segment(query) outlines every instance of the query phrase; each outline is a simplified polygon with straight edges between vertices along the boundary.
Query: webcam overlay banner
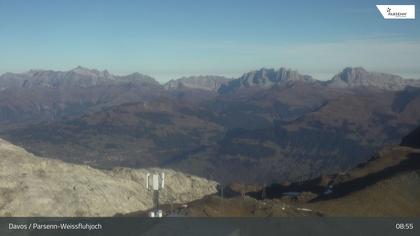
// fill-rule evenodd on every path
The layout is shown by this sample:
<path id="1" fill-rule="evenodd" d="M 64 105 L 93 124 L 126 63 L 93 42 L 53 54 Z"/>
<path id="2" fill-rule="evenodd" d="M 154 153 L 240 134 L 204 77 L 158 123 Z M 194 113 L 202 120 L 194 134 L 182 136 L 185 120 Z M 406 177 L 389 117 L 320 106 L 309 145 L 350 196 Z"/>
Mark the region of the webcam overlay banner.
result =
<path id="1" fill-rule="evenodd" d="M 218 235 L 222 236 L 245 235 L 271 235 L 276 236 L 280 235 L 343 236 L 370 236 L 374 235 L 387 236 L 403 236 L 420 235 L 420 218 L 339 218 L 317 217 L 275 218 L 199 218 L 177 217 L 157 218 L 115 217 L 113 218 L 0 218 L 0 235 L 4 236 L 13 235 L 43 235 L 114 235 L 178 235 L 187 236 L 191 235 L 210 236 Z"/>
<path id="2" fill-rule="evenodd" d="M 376 5 L 376 6 L 384 18 L 385 19 L 415 19 L 415 5 Z"/>

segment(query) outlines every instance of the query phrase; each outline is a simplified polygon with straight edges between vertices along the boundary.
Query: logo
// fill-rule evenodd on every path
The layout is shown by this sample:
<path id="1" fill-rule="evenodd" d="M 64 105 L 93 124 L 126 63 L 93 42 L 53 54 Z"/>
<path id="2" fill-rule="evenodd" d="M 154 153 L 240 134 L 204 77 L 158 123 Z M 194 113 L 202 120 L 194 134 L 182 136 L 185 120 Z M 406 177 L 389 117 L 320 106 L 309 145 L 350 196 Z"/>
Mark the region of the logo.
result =
<path id="1" fill-rule="evenodd" d="M 415 19 L 415 5 L 376 5 L 376 6 L 384 18 L 385 19 Z"/>

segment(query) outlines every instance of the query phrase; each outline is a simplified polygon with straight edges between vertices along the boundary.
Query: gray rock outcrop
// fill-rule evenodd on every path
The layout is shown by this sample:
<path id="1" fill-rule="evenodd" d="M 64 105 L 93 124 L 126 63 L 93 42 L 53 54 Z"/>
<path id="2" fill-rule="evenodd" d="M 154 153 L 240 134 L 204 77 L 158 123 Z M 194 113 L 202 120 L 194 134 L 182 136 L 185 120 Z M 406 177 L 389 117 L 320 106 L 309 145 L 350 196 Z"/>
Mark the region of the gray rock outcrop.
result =
<path id="1" fill-rule="evenodd" d="M 23 73 L 6 73 L 0 76 L 0 90 L 3 90 L 13 88 L 68 88 L 70 87 L 83 88 L 100 85 L 109 85 L 125 83 L 138 83 L 143 85 L 160 86 L 160 84 L 153 78 L 147 75 L 136 73 L 122 76 L 114 75 L 105 70 L 101 71 L 94 69 L 89 69 L 80 66 L 68 71 L 38 70 L 33 70 Z"/>
<path id="2" fill-rule="evenodd" d="M 193 176 L 188 175 L 168 169 L 140 169 L 118 168 L 108 171 L 95 169 L 88 166 L 65 163 L 61 161 L 37 157 L 21 148 L 0 139 L 0 216 L 106 216 L 110 216 L 120 213 L 127 213 L 150 209 L 152 205 L 152 193 L 145 189 L 145 174 L 151 172 L 164 172 L 166 176 L 166 184 L 165 189 L 161 191 L 160 202 L 165 203 L 186 203 L 217 192 L 216 187 L 216 182 Z"/>
<path id="3" fill-rule="evenodd" d="M 184 88 L 193 89 L 198 89 L 210 91 L 216 91 L 224 84 L 231 80 L 227 78 L 222 76 L 192 76 L 190 77 L 183 77 L 179 79 L 173 80 L 168 81 L 164 86 L 166 90 L 175 89 L 180 89 Z"/>
<path id="4" fill-rule="evenodd" d="M 371 87 L 380 89 L 389 90 L 395 91 L 402 90 L 407 86 L 420 87 L 420 80 L 409 79 L 405 79 L 399 76 L 390 74 L 375 72 L 371 72 L 367 71 L 363 68 L 359 67 L 347 67 L 340 73 L 336 75 L 329 81 L 327 83 L 328 86 L 336 88 L 344 88 L 367 87 Z"/>
<path id="5" fill-rule="evenodd" d="M 269 88 L 275 85 L 288 83 L 293 82 L 311 82 L 315 81 L 311 76 L 307 75 L 303 75 L 294 70 L 283 68 L 277 70 L 273 69 L 262 68 L 262 69 L 246 73 L 239 78 L 222 85 L 219 90 L 219 93 L 224 93 L 234 91 L 240 88 L 254 87 L 258 87 Z"/>

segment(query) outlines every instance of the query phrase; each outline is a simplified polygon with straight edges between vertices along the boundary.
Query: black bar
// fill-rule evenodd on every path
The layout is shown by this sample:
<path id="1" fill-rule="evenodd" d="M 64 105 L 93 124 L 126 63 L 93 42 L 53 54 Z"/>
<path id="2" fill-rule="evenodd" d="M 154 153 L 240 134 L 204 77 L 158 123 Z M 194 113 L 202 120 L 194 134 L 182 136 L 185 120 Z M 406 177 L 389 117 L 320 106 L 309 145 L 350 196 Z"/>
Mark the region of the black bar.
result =
<path id="1" fill-rule="evenodd" d="M 184 236 L 193 235 L 205 236 L 226 235 L 236 236 L 237 235 L 259 235 L 257 236 L 270 235 L 277 236 L 281 235 L 342 236 L 395 236 L 403 236 L 420 235 L 420 218 L 335 218 L 313 217 L 279 218 L 195 218 L 177 217 L 157 218 L 115 217 L 113 218 L 0 218 L 0 235 L 14 235 L 18 236 L 25 235 L 115 235 L 166 235 L 170 236 L 175 235 L 180 235 Z M 66 229 L 59 228 L 53 229 L 55 225 L 65 224 L 64 223 L 74 227 L 86 224 L 91 225 L 91 229 L 86 228 L 74 229 Z M 22 227 L 26 226 L 27 229 L 11 229 L 10 226 L 18 227 Z M 34 226 L 43 228 L 45 229 L 34 229 Z M 46 227 L 53 227 L 47 230 Z"/>

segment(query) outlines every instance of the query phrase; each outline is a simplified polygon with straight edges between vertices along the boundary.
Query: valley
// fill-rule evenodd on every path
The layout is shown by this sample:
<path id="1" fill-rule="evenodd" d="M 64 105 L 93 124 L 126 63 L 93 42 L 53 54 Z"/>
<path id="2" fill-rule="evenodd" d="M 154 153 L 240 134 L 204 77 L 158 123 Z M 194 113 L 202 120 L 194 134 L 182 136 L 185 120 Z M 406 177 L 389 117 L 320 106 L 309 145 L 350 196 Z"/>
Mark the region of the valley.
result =
<path id="1" fill-rule="evenodd" d="M 277 70 L 265 68 L 247 73 L 236 79 L 213 76 L 186 77 L 161 85 L 151 77 L 137 73 L 125 76 L 116 76 L 106 72 L 79 67 L 67 72 L 41 71 L 1 76 L 0 83 L 2 89 L 0 96 L 8 97 L 0 113 L 0 136 L 40 156 L 78 164 L 86 164 L 96 168 L 111 169 L 117 166 L 135 168 L 165 167 L 227 184 L 231 183 L 260 184 L 287 181 L 300 181 L 314 178 L 318 176 L 348 170 L 367 160 L 383 146 L 396 144 L 420 123 L 420 89 L 417 80 L 407 80 L 397 76 L 367 71 L 362 68 L 346 68 L 329 81 L 320 81 L 292 70 L 283 68 Z M 15 120 L 13 110 L 19 118 Z"/>
<path id="2" fill-rule="evenodd" d="M 166 172 L 169 187 L 160 195 L 166 214 L 209 217 L 232 216 L 418 216 L 419 182 L 419 158 L 420 88 L 417 80 L 407 80 L 394 75 L 366 71 L 362 68 L 346 68 L 329 81 L 321 81 L 289 69 L 263 69 L 249 72 L 238 78 L 232 79 L 216 76 L 198 76 L 184 77 L 161 85 L 149 76 L 138 73 L 118 77 L 106 71 L 78 67 L 67 72 L 47 71 L 32 71 L 22 74 L 3 74 L 0 78 L 0 131 L 0 176 L 0 214 L 4 216 L 142 216 L 152 207 L 151 194 L 143 186 L 146 172 Z M 22 204 L 35 196 L 29 205 Z"/>
<path id="3" fill-rule="evenodd" d="M 253 189 L 245 186 L 226 186 L 223 193 L 219 191 L 218 195 L 212 195 L 192 202 L 187 205 L 166 205 L 164 209 L 169 215 L 193 217 L 294 217 L 299 216 L 322 217 L 416 217 L 420 216 L 420 191 L 418 187 L 420 183 L 420 145 L 406 145 L 407 140 L 416 141 L 420 139 L 419 133 L 411 132 L 401 144 L 384 148 L 369 160 L 348 171 L 327 175 L 304 181 L 272 184 L 266 187 L 262 186 Z M 144 215 L 144 212 L 135 212 L 127 215 L 132 216 Z"/>

